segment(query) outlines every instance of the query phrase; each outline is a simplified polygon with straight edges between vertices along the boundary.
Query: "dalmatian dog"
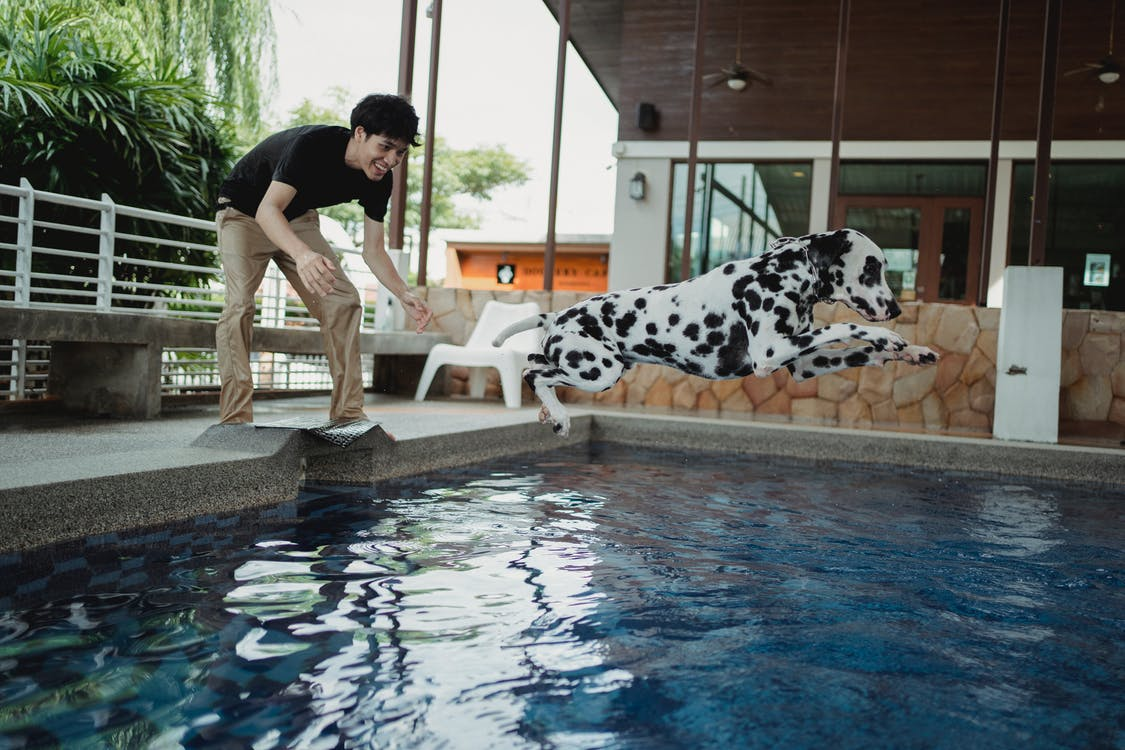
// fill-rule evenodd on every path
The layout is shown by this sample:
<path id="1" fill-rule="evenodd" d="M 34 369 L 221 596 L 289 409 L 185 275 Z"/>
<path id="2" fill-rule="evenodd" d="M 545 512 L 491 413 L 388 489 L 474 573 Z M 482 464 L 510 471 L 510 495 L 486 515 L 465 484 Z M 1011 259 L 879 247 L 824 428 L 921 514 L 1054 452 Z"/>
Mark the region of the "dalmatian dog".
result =
<path id="1" fill-rule="evenodd" d="M 492 341 L 497 346 L 516 332 L 543 327 L 542 352 L 530 355 L 524 378 L 542 402 L 539 418 L 561 436 L 569 434 L 570 419 L 553 388 L 566 384 L 592 393 L 609 389 L 635 363 L 660 363 L 708 379 L 730 379 L 753 375 L 764 378 L 784 366 L 799 381 L 852 367 L 878 365 L 895 360 L 921 365 L 937 362 L 938 354 L 924 346 L 912 345 L 895 332 L 881 327 L 842 323 L 812 329 L 815 302 L 843 303 L 869 321 L 889 321 L 902 312 L 884 278 L 885 256 L 877 245 L 857 230 L 843 230 L 778 239 L 759 257 L 728 262 L 707 273 L 682 282 L 597 295 L 557 313 L 539 314 L 510 325 Z"/>

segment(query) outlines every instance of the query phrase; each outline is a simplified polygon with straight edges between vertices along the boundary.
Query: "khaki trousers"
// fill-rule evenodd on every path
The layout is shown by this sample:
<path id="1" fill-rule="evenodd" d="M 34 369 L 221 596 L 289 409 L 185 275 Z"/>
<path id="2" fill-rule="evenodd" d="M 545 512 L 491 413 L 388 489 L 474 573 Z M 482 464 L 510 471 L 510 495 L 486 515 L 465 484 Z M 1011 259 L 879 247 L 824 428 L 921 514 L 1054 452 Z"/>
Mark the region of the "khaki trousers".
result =
<path id="1" fill-rule="evenodd" d="M 221 382 L 220 423 L 253 422 L 252 404 L 253 384 L 250 362 L 251 341 L 255 304 L 254 296 L 272 259 L 276 263 L 312 315 L 320 324 L 333 385 L 329 417 L 333 419 L 365 419 L 363 408 L 364 395 L 359 340 L 362 309 L 357 290 L 337 266 L 337 275 L 331 292 L 323 298 L 309 291 L 300 279 L 293 259 L 272 244 L 254 218 L 228 206 L 216 214 L 216 222 L 221 260 L 226 279 L 225 305 L 216 329 L 216 342 Z M 314 209 L 289 222 L 297 236 L 313 250 L 336 261 L 335 255 L 319 231 L 319 216 Z"/>

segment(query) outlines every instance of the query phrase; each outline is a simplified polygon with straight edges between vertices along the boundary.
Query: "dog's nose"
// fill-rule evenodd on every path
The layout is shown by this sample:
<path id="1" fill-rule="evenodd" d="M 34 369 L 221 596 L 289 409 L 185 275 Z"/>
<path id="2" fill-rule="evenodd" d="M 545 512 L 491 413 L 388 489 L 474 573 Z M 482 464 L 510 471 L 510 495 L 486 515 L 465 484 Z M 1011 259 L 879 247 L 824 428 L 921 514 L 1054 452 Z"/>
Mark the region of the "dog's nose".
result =
<path id="1" fill-rule="evenodd" d="M 901 314 L 901 308 L 896 299 L 892 297 L 887 305 L 887 314 L 889 320 L 897 317 Z"/>

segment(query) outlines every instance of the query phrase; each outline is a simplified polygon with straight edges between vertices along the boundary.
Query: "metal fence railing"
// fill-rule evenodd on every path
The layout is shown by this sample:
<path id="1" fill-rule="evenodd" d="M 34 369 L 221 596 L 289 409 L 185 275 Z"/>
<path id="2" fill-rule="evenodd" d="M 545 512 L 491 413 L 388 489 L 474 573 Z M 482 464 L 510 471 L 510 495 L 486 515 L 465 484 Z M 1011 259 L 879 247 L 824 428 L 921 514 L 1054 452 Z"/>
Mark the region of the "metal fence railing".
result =
<path id="1" fill-rule="evenodd" d="M 0 184 L 0 306 L 110 312 L 217 321 L 225 295 L 214 222 L 117 204 L 106 194 L 98 200 L 36 190 L 24 179 L 18 186 Z M 50 354 L 49 343 L 13 340 L 0 331 L 0 400 L 35 398 L 45 393 Z M 258 386 L 265 388 L 331 388 L 325 358 L 263 353 L 252 364 Z M 271 327 L 299 326 L 314 329 L 318 327 L 275 264 L 271 264 L 256 296 L 255 325 Z M 213 351 L 166 350 L 164 354 L 164 392 L 176 393 L 218 389 L 218 380 Z M 393 326 L 385 293 L 381 302 L 378 283 L 363 262 L 360 249 L 333 246 L 364 302 L 363 330 L 370 331 Z"/>

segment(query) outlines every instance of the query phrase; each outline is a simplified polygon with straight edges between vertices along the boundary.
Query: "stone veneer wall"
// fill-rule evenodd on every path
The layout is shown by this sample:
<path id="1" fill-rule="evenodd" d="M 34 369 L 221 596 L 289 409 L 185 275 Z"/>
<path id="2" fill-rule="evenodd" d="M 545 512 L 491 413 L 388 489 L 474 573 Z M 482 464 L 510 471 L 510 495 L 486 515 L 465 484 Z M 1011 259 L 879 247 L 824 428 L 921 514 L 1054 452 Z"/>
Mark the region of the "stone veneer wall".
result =
<path id="1" fill-rule="evenodd" d="M 1000 309 L 947 304 L 906 303 L 899 318 L 884 324 L 910 341 L 936 349 L 943 356 L 936 366 L 918 367 L 902 363 L 852 369 L 798 383 L 784 370 L 765 378 L 750 377 L 724 381 L 707 380 L 658 365 L 639 365 L 629 370 L 617 385 L 604 393 L 590 394 L 571 388 L 558 389 L 563 402 L 587 403 L 624 408 L 662 409 L 708 415 L 733 413 L 764 420 L 858 428 L 900 429 L 985 435 L 991 434 L 996 378 L 996 363 Z M 1125 313 L 1114 313 L 1064 310 L 1062 389 L 1060 393 L 1060 419 L 1085 423 L 1092 433 L 1103 432 L 1097 425 L 1125 426 Z M 435 327 L 452 335 L 456 344 L 465 341 L 482 307 L 490 298 L 510 302 L 537 301 L 543 310 L 558 311 L 590 295 L 576 292 L 497 292 L 429 287 L 421 291 L 435 312 Z M 864 322 L 844 305 L 819 305 L 815 311 L 817 327 L 835 322 Z M 445 390 L 451 394 L 467 393 L 467 370 L 449 367 Z M 500 390 L 492 373 L 488 394 L 498 398 Z M 525 403 L 535 399 L 525 385 Z"/>

